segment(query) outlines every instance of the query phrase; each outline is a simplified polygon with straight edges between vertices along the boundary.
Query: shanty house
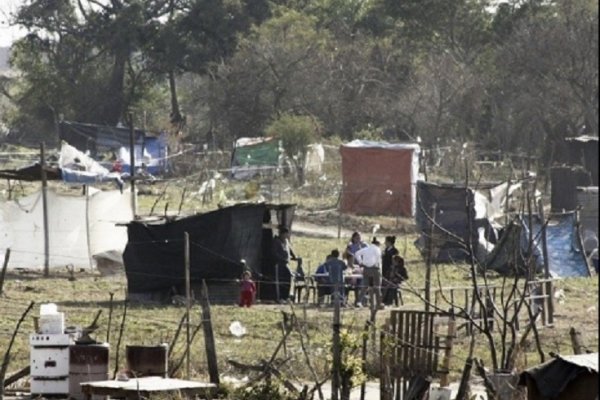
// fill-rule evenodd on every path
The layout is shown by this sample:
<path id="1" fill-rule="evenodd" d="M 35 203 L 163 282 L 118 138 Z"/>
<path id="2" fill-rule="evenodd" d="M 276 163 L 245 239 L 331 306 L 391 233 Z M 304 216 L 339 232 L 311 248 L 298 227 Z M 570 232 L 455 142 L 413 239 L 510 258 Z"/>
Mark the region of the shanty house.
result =
<path id="1" fill-rule="evenodd" d="M 385 142 L 355 140 L 340 147 L 340 151 L 342 159 L 342 177 L 343 183 L 340 208 L 342 212 L 366 215 L 390 215 L 410 217 L 414 215 L 416 202 L 416 184 L 419 172 L 419 156 L 420 148 L 418 144 L 393 144 Z"/>
<path id="2" fill-rule="evenodd" d="M 528 369 L 520 374 L 519 385 L 527 387 L 527 400 L 544 400 L 548 399 L 559 400 L 597 400 L 599 395 L 598 378 L 598 353 L 576 355 L 558 356 L 540 365 Z"/>
<path id="3" fill-rule="evenodd" d="M 185 280 L 184 233 L 189 233 L 191 283 L 193 291 L 199 297 L 202 280 L 206 281 L 212 302 L 228 303 L 238 301 L 239 285 L 237 281 L 245 268 L 249 269 L 258 283 L 258 299 L 271 300 L 275 298 L 275 262 L 271 254 L 274 231 L 279 226 L 291 227 L 294 210 L 294 205 L 272 205 L 262 204 L 240 204 L 206 213 L 174 220 L 144 221 L 131 221 L 127 226 L 128 242 L 123 255 L 130 299 L 165 301 L 174 295 L 184 295 Z M 279 270 L 279 280 L 292 279 L 289 271 Z"/>
<path id="4" fill-rule="evenodd" d="M 91 157 L 97 160 L 104 161 L 108 160 L 100 160 L 104 155 L 115 156 L 121 161 L 123 172 L 130 172 L 130 143 L 131 129 L 124 127 L 115 127 L 67 121 L 60 121 L 59 126 L 59 138 L 82 151 L 88 151 Z M 135 165 L 139 167 L 144 163 L 148 173 L 159 174 L 165 172 L 168 167 L 168 146 L 165 134 L 153 135 L 143 130 L 135 129 L 133 133 Z"/>
<path id="5" fill-rule="evenodd" d="M 283 151 L 278 140 L 271 137 L 258 137 L 250 138 L 244 137 L 236 140 L 232 153 L 231 166 L 231 172 L 232 178 L 241 180 L 251 178 L 259 174 L 272 172 L 280 166 Z"/>

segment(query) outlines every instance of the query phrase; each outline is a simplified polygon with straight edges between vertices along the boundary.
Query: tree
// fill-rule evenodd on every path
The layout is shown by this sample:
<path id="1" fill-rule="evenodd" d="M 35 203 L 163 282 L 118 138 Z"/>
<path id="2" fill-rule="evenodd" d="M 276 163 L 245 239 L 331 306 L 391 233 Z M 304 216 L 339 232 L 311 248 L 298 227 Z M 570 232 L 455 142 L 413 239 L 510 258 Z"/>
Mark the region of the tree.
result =
<path id="1" fill-rule="evenodd" d="M 168 1 L 114 0 L 103 4 L 92 0 L 73 2 L 66 0 L 58 1 L 36 0 L 20 8 L 14 21 L 29 30 L 29 34 L 14 45 L 12 63 L 22 74 L 20 81 L 14 89 L 14 99 L 20 109 L 12 124 L 24 130 L 43 126 L 42 133 L 49 132 L 58 118 L 63 118 L 115 126 L 123 117 L 130 106 L 148 95 L 148 91 L 155 83 L 154 77 L 146 68 L 145 55 L 139 51 L 148 22 L 162 17 L 168 8 Z"/>
<path id="2" fill-rule="evenodd" d="M 265 131 L 265 135 L 277 138 L 281 140 L 284 151 L 286 155 L 293 164 L 297 174 L 297 179 L 298 185 L 303 185 L 305 180 L 304 171 L 306 157 L 309 145 L 313 143 L 320 129 L 320 125 L 318 121 L 306 116 L 299 116 L 288 114 L 283 114 L 271 122 Z"/>
<path id="3" fill-rule="evenodd" d="M 317 31 L 315 18 L 309 17 L 293 10 L 278 8 L 275 12 L 275 16 L 259 26 L 254 26 L 246 37 L 241 38 L 237 50 L 231 59 L 216 66 L 213 74 L 212 87 L 214 91 L 210 107 L 222 136 L 234 139 L 243 136 L 259 136 L 272 118 L 288 112 L 294 114 L 315 115 L 314 100 L 322 90 L 320 88 L 324 78 L 320 64 L 322 59 L 320 55 L 326 45 L 327 33 Z"/>
<path id="4" fill-rule="evenodd" d="M 545 164 L 550 162 L 551 149 L 566 136 L 574 136 L 582 133 L 598 134 L 598 3 L 586 0 L 566 0 L 544 5 L 519 18 L 506 41 L 495 53 L 496 73 L 490 76 L 488 88 L 489 102 L 492 112 L 491 129 L 495 137 L 503 138 L 509 148 L 524 148 L 530 153 L 540 155 Z"/>
<path id="5" fill-rule="evenodd" d="M 239 35 L 247 31 L 253 23 L 258 24 L 270 15 L 270 8 L 265 0 L 228 1 L 218 0 L 176 0 L 169 11 L 169 16 L 166 22 L 154 21 L 147 31 L 148 33 L 143 50 L 149 57 L 152 71 L 168 78 L 171 103 L 171 122 L 176 126 L 182 127 L 184 120 L 179 104 L 176 77 L 185 72 L 190 72 L 200 75 L 208 73 L 212 63 L 227 59 L 233 53 Z"/>

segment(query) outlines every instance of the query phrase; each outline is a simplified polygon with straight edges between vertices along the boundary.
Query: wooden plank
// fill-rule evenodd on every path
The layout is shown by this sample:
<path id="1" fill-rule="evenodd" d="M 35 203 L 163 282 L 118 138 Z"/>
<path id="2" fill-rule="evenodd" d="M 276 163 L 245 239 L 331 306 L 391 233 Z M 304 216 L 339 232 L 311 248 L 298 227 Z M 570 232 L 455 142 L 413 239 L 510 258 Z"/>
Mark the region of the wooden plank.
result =
<path id="1" fill-rule="evenodd" d="M 409 367 L 411 371 L 411 375 L 414 375 L 414 367 L 416 364 L 417 359 L 416 342 L 416 335 L 418 327 L 416 322 L 417 318 L 417 313 L 412 313 L 410 323 L 411 327 L 410 344 L 410 351 L 411 349 L 410 358 L 410 362 Z"/>
<path id="2" fill-rule="evenodd" d="M 432 361 L 433 369 L 436 373 L 436 376 L 439 372 L 438 365 L 438 353 L 441 349 L 440 344 L 440 339 L 437 335 L 434 339 L 433 354 L 433 359 Z"/>
<path id="3" fill-rule="evenodd" d="M 210 383 L 193 381 L 177 379 L 157 377 L 145 377 L 141 378 L 134 378 L 126 381 L 112 380 L 89 382 L 85 382 L 81 383 L 82 389 L 84 386 L 94 389 L 114 389 L 126 391 L 134 391 L 157 392 L 187 389 L 198 389 L 215 388 L 216 384 Z"/>
<path id="4" fill-rule="evenodd" d="M 428 351 L 429 349 L 428 358 L 428 370 L 433 372 L 435 371 L 434 358 L 434 341 L 435 339 L 433 329 L 434 326 L 433 321 L 435 315 L 431 314 L 428 317 L 428 325 L 427 329 L 428 335 Z"/>
<path id="5" fill-rule="evenodd" d="M 452 318 L 449 322 L 448 327 L 447 334 L 445 342 L 445 348 L 443 362 L 443 367 L 444 371 L 449 371 L 451 358 L 451 353 L 455 331 L 455 322 Z M 440 386 L 445 387 L 449 385 L 448 377 L 448 373 L 444 373 L 441 378 L 440 382 Z"/>
<path id="6" fill-rule="evenodd" d="M 424 363 L 423 362 L 423 344 L 422 340 L 424 335 L 422 334 L 423 328 L 423 317 L 427 315 L 423 313 L 419 313 L 417 316 L 416 327 L 416 337 L 415 344 L 417 348 L 416 351 L 416 361 L 414 365 L 414 369 L 416 370 L 418 374 L 422 374 L 426 373 L 423 367 Z"/>

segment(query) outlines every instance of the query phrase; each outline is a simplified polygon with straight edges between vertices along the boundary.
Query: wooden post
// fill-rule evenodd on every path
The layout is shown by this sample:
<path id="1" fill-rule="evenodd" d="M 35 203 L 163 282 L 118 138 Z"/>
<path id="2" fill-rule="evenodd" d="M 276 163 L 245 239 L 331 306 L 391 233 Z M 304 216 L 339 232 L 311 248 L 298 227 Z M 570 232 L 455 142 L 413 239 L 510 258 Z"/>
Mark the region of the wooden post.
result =
<path id="1" fill-rule="evenodd" d="M 190 316 L 191 298 L 190 275 L 190 257 L 189 236 L 188 232 L 184 232 L 184 249 L 185 271 L 185 279 L 186 301 L 186 347 L 187 351 L 186 358 L 186 379 L 190 380 Z"/>
<path id="2" fill-rule="evenodd" d="M 219 376 L 217 360 L 217 356 L 214 337 L 211 319 L 209 297 L 206 283 L 203 279 L 202 286 L 201 306 L 202 312 L 202 323 L 204 334 L 207 360 L 210 382 L 218 386 L 219 384 Z"/>
<path id="3" fill-rule="evenodd" d="M 335 284 L 334 299 L 333 330 L 332 349 L 333 354 L 332 371 L 332 400 L 338 400 L 339 398 L 341 364 L 340 330 L 340 319 L 341 297 L 339 282 Z"/>
<path id="4" fill-rule="evenodd" d="M 130 177 L 131 197 L 132 195 L 131 201 L 132 211 L 134 218 L 134 220 L 137 215 L 137 200 L 135 186 L 135 132 L 133 118 L 133 113 L 129 111 L 130 133 L 129 137 L 130 163 Z"/>
<path id="5" fill-rule="evenodd" d="M 91 241 L 90 226 L 89 213 L 89 186 L 84 184 L 84 191 L 86 198 L 86 214 L 85 216 L 87 244 L 88 259 L 90 270 L 94 269 L 93 268 L 92 256 Z"/>
<path id="6" fill-rule="evenodd" d="M 542 200 L 540 199 L 538 203 L 539 214 L 541 219 L 540 223 L 542 228 L 541 234 L 542 244 L 542 251 L 544 263 L 544 276 L 545 280 L 542 284 L 548 300 L 544 303 L 548 305 L 547 310 L 544 306 L 544 314 L 547 314 L 547 321 L 549 325 L 553 324 L 553 317 L 554 309 L 552 287 L 552 282 L 548 280 L 551 278 L 549 268 L 547 240 L 547 227 L 546 218 L 545 218 Z"/>
<path id="7" fill-rule="evenodd" d="M 106 341 L 108 343 L 110 343 L 110 336 L 112 320 L 113 308 L 113 306 L 114 292 L 109 292 L 110 299 L 109 302 L 109 311 L 107 328 Z"/>
<path id="8" fill-rule="evenodd" d="M 582 343 L 581 332 L 580 332 L 573 327 L 572 326 L 569 332 L 573 349 L 575 355 L 576 354 L 583 354 L 584 345 Z"/>
<path id="9" fill-rule="evenodd" d="M 5 276 L 9 261 L 11 252 L 10 248 L 7 248 L 5 252 L 3 265 L 0 274 L 0 295 L 2 295 L 3 291 L 3 285 L 5 280 Z"/>
<path id="10" fill-rule="evenodd" d="M 342 216 L 341 205 L 341 201 L 343 193 L 343 188 L 342 186 L 338 195 L 337 204 L 338 211 L 337 226 L 337 239 L 341 239 L 342 225 L 342 221 L 343 217 Z"/>
<path id="11" fill-rule="evenodd" d="M 586 256 L 581 231 L 580 213 L 578 208 L 575 213 L 576 221 L 575 225 L 576 229 L 575 233 L 578 244 L 581 251 L 587 268 L 588 276 L 591 277 L 593 276 L 593 268 L 588 257 Z"/>
<path id="12" fill-rule="evenodd" d="M 115 363 L 115 367 L 113 377 L 113 379 L 116 379 L 116 377 L 119 367 L 119 358 L 120 352 L 119 352 L 123 334 L 125 325 L 127 310 L 128 305 L 128 301 L 126 299 L 124 302 L 124 306 L 122 318 L 119 333 L 116 349 Z"/>
<path id="13" fill-rule="evenodd" d="M 508 178 L 507 182 L 507 186 L 505 198 L 504 211 L 504 222 L 505 226 L 507 226 L 509 222 L 509 209 L 510 193 L 511 179 L 512 173 L 511 173 Z"/>
<path id="14" fill-rule="evenodd" d="M 428 312 L 430 308 L 431 294 L 430 292 L 431 288 L 431 266 L 433 259 L 433 243 L 434 239 L 435 217 L 436 212 L 437 204 L 433 203 L 431 211 L 430 222 L 431 226 L 430 227 L 428 247 L 427 254 L 426 266 L 425 289 L 425 311 Z"/>
<path id="15" fill-rule="evenodd" d="M 44 142 L 40 142 L 40 171 L 42 183 L 42 196 L 43 218 L 44 240 L 44 276 L 47 277 L 49 276 L 49 233 L 48 212 L 47 189 L 47 177 L 45 167 L 46 167 L 45 158 L 45 146 Z"/>
<path id="16" fill-rule="evenodd" d="M 445 342 L 445 347 L 444 356 L 442 364 L 445 373 L 441 376 L 440 383 L 440 387 L 447 387 L 449 383 L 449 373 L 448 373 L 450 366 L 451 354 L 453 342 L 455 335 L 455 321 L 454 317 L 450 317 L 448 323 L 448 331 Z"/>

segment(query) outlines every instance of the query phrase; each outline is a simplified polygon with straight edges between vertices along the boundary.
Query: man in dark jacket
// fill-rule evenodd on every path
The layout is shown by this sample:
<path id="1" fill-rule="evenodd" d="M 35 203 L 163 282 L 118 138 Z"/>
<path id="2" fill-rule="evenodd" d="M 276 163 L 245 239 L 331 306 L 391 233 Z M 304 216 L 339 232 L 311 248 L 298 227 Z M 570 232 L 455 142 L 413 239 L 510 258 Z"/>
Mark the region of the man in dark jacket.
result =
<path id="1" fill-rule="evenodd" d="M 280 301 L 289 299 L 292 273 L 289 267 L 289 262 L 297 259 L 289 243 L 290 233 L 288 228 L 284 227 L 280 227 L 278 236 L 273 239 L 273 246 L 272 251 L 275 262 L 275 278 L 276 300 Z"/>

